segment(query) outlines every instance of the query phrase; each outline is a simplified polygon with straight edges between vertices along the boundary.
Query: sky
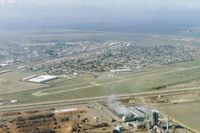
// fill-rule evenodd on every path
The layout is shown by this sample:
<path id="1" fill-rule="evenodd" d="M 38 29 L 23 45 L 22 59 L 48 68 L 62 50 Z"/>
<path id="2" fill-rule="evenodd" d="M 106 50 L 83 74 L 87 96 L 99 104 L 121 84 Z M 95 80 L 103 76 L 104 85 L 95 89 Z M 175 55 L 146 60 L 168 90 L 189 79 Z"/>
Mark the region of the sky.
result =
<path id="1" fill-rule="evenodd" d="M 22 27 L 26 25 L 53 25 L 76 24 L 98 23 L 105 24 L 119 24 L 124 25 L 129 24 L 133 24 L 137 25 L 142 24 L 147 24 L 147 25 L 164 23 L 167 24 L 191 24 L 200 22 L 200 0 L 0 0 L 0 27 L 18 26 Z"/>

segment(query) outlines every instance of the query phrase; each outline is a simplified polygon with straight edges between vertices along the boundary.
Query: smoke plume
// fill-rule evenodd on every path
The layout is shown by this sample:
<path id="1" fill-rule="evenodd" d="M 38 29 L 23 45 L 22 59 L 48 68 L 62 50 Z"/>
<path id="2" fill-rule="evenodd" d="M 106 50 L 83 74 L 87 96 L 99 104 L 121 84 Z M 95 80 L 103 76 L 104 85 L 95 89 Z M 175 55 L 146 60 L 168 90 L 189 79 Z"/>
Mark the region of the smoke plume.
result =
<path id="1" fill-rule="evenodd" d="M 130 113 L 127 107 L 124 105 L 119 101 L 117 99 L 115 95 L 111 95 L 110 97 L 109 95 L 107 102 L 109 103 L 107 103 L 109 108 L 119 115 L 129 115 Z"/>

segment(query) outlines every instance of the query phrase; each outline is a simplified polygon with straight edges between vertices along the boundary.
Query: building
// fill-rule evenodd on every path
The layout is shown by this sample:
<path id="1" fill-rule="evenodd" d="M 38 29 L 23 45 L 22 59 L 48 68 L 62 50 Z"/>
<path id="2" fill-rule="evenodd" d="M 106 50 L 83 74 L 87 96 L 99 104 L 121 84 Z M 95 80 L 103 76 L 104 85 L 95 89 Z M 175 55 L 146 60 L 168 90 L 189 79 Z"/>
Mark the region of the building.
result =
<path id="1" fill-rule="evenodd" d="M 32 78 L 28 79 L 29 82 L 42 83 L 48 82 L 49 81 L 54 80 L 58 78 L 57 76 L 49 75 L 42 75 Z"/>
<path id="2" fill-rule="evenodd" d="M 158 125 L 159 120 L 160 116 L 160 115 L 159 111 L 155 110 L 143 105 L 134 105 L 136 106 L 127 107 L 127 108 L 129 111 L 129 115 L 124 116 L 122 117 L 122 121 L 127 122 L 145 123 L 145 121 L 149 121 L 149 125 L 151 126 L 154 125 Z"/>
<path id="3" fill-rule="evenodd" d="M 24 69 L 28 67 L 26 66 L 21 66 L 17 67 L 17 69 Z"/>
<path id="4" fill-rule="evenodd" d="M 13 104 L 19 102 L 16 100 L 0 100 L 0 105 L 11 104 Z"/>
<path id="5" fill-rule="evenodd" d="M 28 81 L 33 78 L 38 77 L 35 75 L 31 75 L 33 76 L 29 76 L 22 79 L 22 81 Z"/>
<path id="6" fill-rule="evenodd" d="M 117 73 L 128 72 L 132 72 L 132 69 L 128 68 L 124 69 L 118 69 L 110 70 L 113 74 Z"/>
<path id="7" fill-rule="evenodd" d="M 0 71 L 0 75 L 1 74 L 7 73 L 12 71 L 10 70 L 3 70 L 5 71 Z"/>
<path id="8" fill-rule="evenodd" d="M 8 64 L 0 64 L 0 67 L 4 67 L 8 66 Z"/>
<path id="9" fill-rule="evenodd" d="M 64 113 L 69 112 L 78 111 L 78 109 L 76 108 L 71 108 L 69 109 L 61 109 L 55 110 L 55 113 Z"/>

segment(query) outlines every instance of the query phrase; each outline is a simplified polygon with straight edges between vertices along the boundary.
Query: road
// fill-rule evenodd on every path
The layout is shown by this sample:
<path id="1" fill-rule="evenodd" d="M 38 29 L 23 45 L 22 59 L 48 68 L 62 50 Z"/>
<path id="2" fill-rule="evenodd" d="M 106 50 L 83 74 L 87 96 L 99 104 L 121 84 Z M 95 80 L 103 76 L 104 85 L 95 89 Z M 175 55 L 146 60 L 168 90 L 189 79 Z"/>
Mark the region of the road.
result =
<path id="1" fill-rule="evenodd" d="M 107 100 L 108 96 L 103 96 L 101 97 L 82 98 L 80 99 L 64 100 L 56 101 L 47 102 L 35 103 L 25 104 L 7 105 L 0 106 L 0 112 L 4 112 L 15 111 L 39 109 L 48 108 L 53 108 L 63 106 L 71 105 L 84 104 L 91 101 L 103 101 Z M 172 90 L 153 91 L 148 92 L 136 93 L 123 94 L 117 95 L 115 96 L 119 99 L 123 99 L 133 97 L 147 96 L 160 95 L 174 95 L 178 94 L 191 93 L 196 91 L 200 91 L 200 87 L 195 87 L 191 88 L 188 88 Z"/>

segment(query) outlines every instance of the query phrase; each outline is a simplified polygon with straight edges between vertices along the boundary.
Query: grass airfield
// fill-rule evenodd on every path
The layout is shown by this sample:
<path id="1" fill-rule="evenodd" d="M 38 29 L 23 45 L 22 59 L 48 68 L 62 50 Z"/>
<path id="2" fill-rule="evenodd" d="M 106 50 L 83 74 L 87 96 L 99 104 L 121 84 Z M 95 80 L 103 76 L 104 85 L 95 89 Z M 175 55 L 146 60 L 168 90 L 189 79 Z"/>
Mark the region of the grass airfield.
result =
<path id="1" fill-rule="evenodd" d="M 19 102 L 19 104 L 24 103 L 33 103 L 49 101 L 62 100 L 70 99 L 85 98 L 99 96 L 107 96 L 113 94 L 120 94 L 144 92 L 150 91 L 154 91 L 164 89 L 174 89 L 173 86 L 180 83 L 190 82 L 197 79 L 200 79 L 200 60 L 196 60 L 194 61 L 174 64 L 166 66 L 158 66 L 152 67 L 142 72 L 136 73 L 121 74 L 117 74 L 111 77 L 109 72 L 105 73 L 100 73 L 97 78 L 93 78 L 93 74 L 83 74 L 76 78 L 71 80 L 63 79 L 56 81 L 50 85 L 42 84 L 36 84 L 20 81 L 18 77 L 16 82 L 18 82 L 21 84 L 25 84 L 23 87 L 15 84 L 15 82 L 8 84 L 8 86 L 6 87 L 13 86 L 13 92 L 11 88 L 8 95 L 5 93 L 0 96 L 1 99 L 17 99 Z"/>

